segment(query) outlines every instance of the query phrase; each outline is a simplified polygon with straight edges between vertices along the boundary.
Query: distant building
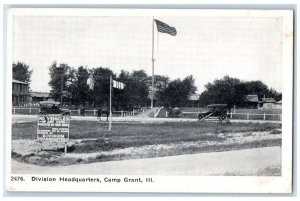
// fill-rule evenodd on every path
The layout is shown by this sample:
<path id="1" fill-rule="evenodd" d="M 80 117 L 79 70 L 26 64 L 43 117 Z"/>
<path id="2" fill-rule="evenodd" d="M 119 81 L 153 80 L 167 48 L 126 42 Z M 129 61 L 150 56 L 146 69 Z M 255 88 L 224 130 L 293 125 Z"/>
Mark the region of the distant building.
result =
<path id="1" fill-rule="evenodd" d="M 194 94 L 190 95 L 190 97 L 188 98 L 188 102 L 187 107 L 199 107 L 199 100 L 200 94 Z"/>
<path id="2" fill-rule="evenodd" d="M 249 108 L 254 109 L 258 109 L 259 107 L 259 100 L 257 95 L 246 95 L 246 107 Z"/>
<path id="3" fill-rule="evenodd" d="M 46 92 L 29 92 L 29 103 L 32 104 L 36 104 L 40 102 L 41 101 L 45 101 L 52 100 L 52 97 L 50 93 Z"/>
<path id="4" fill-rule="evenodd" d="M 281 101 L 276 102 L 275 107 L 276 105 L 276 109 L 282 109 L 282 100 L 279 100 Z"/>
<path id="5" fill-rule="evenodd" d="M 13 106 L 28 104 L 29 99 L 28 98 L 28 83 L 17 80 L 12 80 L 12 102 Z"/>
<path id="6" fill-rule="evenodd" d="M 276 102 L 274 98 L 263 98 L 261 102 L 260 103 L 261 108 L 264 109 L 277 109 Z"/>

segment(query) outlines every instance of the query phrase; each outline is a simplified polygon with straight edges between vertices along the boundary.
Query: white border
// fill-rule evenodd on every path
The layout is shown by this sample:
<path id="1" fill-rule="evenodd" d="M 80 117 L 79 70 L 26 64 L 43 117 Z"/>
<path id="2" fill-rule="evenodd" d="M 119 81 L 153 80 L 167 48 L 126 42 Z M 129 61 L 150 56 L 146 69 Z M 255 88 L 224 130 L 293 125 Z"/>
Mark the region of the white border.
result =
<path id="1" fill-rule="evenodd" d="M 81 184 L 43 183 L 28 183 L 29 179 L 24 183 L 10 183 L 10 176 L 11 124 L 10 120 L 6 122 L 7 134 L 7 139 L 6 143 L 7 147 L 6 155 L 7 159 L 6 168 L 7 172 L 6 189 L 10 191 L 42 191 L 83 192 L 195 192 L 218 193 L 226 192 L 227 193 L 291 193 L 292 171 L 292 114 L 293 86 L 293 15 L 292 11 L 282 10 L 217 10 L 177 9 L 173 10 L 165 9 L 143 9 L 139 10 L 133 9 L 103 9 L 99 8 L 95 9 L 52 9 L 36 8 L 32 9 L 14 8 L 8 10 L 8 48 L 7 68 L 8 75 L 11 75 L 12 52 L 12 30 L 13 16 L 179 16 L 232 17 L 282 17 L 284 22 L 283 41 L 283 52 L 282 56 L 283 66 L 283 100 L 282 129 L 283 133 L 282 150 L 282 177 L 235 177 L 228 176 L 224 177 L 216 176 L 183 177 L 173 176 L 172 177 L 158 176 L 152 177 L 157 181 L 153 184 L 133 185 L 124 184 L 94 185 L 90 183 Z M 7 91 L 11 93 L 11 77 L 7 78 Z M 11 105 L 9 105 L 7 119 L 11 119 Z M 6 99 L 7 103 L 11 103 L 11 96 L 7 94 Z M 72 175 L 67 176 L 72 177 Z"/>

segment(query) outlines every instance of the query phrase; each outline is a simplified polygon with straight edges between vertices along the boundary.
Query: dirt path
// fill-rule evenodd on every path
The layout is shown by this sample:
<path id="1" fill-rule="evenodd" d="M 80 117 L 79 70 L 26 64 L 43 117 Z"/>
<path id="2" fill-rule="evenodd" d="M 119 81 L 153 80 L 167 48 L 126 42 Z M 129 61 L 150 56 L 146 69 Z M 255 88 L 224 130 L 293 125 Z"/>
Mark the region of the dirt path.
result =
<path id="1" fill-rule="evenodd" d="M 113 122 L 147 122 L 151 123 L 160 122 L 194 122 L 198 121 L 198 119 L 194 119 L 174 118 L 152 118 L 146 115 L 148 115 L 156 109 L 154 107 L 152 110 L 150 109 L 142 114 L 137 115 L 132 117 L 133 116 L 121 117 L 114 117 L 112 118 Z M 37 121 L 37 115 L 13 115 L 12 118 L 12 123 L 19 123 Z M 278 121 L 258 120 L 242 120 L 230 119 L 230 122 L 235 123 L 247 123 L 251 122 L 256 123 L 272 123 L 281 124 L 282 122 L 283 121 Z M 90 116 L 84 116 L 86 117 L 78 116 L 72 116 L 71 120 L 84 121 L 100 121 L 96 118 L 98 117 Z"/>
<path id="2" fill-rule="evenodd" d="M 19 174 L 63 174 L 104 175 L 182 175 L 186 176 L 207 175 L 255 175 L 259 172 L 268 168 L 281 168 L 281 147 L 267 147 L 261 148 L 240 150 L 223 152 L 205 153 L 154 158 L 102 162 L 97 163 L 73 165 L 71 166 L 58 166 L 54 167 L 38 166 L 22 163 L 12 160 L 12 173 Z"/>
<path id="3" fill-rule="evenodd" d="M 154 107 L 153 109 L 149 109 L 142 113 L 135 116 L 137 118 L 149 118 L 151 113 L 153 113 L 157 108 Z"/>

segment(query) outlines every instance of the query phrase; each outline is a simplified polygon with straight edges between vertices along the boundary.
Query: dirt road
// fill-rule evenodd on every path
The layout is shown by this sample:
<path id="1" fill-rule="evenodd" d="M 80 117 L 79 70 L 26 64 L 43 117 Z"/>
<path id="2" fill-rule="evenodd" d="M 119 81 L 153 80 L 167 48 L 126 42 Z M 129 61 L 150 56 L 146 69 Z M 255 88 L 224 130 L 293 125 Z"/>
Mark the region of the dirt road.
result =
<path id="1" fill-rule="evenodd" d="M 198 120 L 199 119 L 194 119 L 174 118 L 153 118 L 142 115 L 141 116 L 137 116 L 117 117 L 112 117 L 112 121 L 115 122 L 139 122 L 143 123 L 170 122 L 197 122 Z M 14 123 L 18 122 L 19 123 L 35 121 L 37 121 L 37 115 L 13 115 L 12 118 L 12 122 Z M 279 121 L 258 120 L 242 120 L 230 119 L 230 122 L 235 123 L 247 123 L 251 122 L 256 123 L 277 123 L 281 124 L 283 122 Z M 89 116 L 72 116 L 71 120 L 84 121 L 98 121 L 97 117 Z"/>
<path id="2" fill-rule="evenodd" d="M 220 175 L 255 175 L 260 171 L 273 167 L 280 168 L 281 166 L 281 147 L 266 147 L 262 148 L 241 150 L 223 152 L 205 153 L 154 158 L 128 160 L 93 163 L 89 164 L 83 164 L 68 166 L 58 166 L 54 167 L 38 166 L 22 163 L 12 160 L 12 173 L 26 174 L 30 173 L 37 174 L 63 174 L 104 175 L 183 175 L 187 176 Z"/>

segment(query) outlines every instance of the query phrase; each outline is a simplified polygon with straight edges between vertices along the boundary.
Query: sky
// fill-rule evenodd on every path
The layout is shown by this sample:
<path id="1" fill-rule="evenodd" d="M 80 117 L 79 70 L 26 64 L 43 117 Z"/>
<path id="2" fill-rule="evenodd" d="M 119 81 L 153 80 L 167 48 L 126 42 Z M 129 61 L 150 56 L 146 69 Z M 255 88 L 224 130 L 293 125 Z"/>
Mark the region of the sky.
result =
<path id="1" fill-rule="evenodd" d="M 155 18 L 176 28 L 177 32 L 176 36 L 160 33 L 155 29 L 154 40 L 155 74 L 164 75 L 174 79 L 193 75 L 198 94 L 203 92 L 207 83 L 228 75 L 245 81 L 260 80 L 268 86 L 280 92 L 282 91 L 282 18 L 269 17 L 177 17 L 155 16 Z M 85 66 L 89 68 L 101 67 L 109 67 L 117 74 L 123 69 L 129 71 L 143 69 L 151 76 L 152 62 L 152 16 L 132 17 L 71 16 L 67 17 L 49 16 L 14 16 L 13 27 L 13 62 L 22 62 L 28 64 L 33 71 L 30 86 L 32 91 L 50 92 L 48 83 L 50 79 L 48 67 L 55 61 L 59 63 L 66 63 L 73 67 Z"/>

